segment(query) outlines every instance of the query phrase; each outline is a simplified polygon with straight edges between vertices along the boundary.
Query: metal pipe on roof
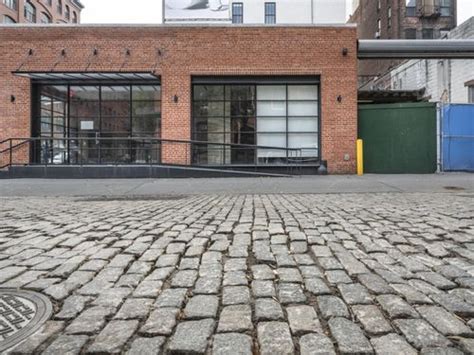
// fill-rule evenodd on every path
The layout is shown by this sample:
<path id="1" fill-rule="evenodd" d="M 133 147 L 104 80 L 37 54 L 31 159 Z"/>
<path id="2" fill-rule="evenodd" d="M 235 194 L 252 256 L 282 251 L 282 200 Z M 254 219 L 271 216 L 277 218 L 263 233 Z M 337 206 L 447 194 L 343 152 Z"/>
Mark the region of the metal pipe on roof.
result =
<path id="1" fill-rule="evenodd" d="M 474 59 L 474 40 L 461 40 L 448 39 L 444 40 L 358 40 L 358 58 L 361 59 L 450 59 Z"/>

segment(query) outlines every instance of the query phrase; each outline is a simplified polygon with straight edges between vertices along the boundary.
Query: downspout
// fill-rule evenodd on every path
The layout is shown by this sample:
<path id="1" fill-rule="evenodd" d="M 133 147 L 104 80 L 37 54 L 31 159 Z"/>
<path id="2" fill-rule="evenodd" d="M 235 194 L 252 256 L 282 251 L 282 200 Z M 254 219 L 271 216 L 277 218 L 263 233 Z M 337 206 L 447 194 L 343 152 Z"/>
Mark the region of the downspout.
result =
<path id="1" fill-rule="evenodd" d="M 314 24 L 314 0 L 311 0 L 311 24 Z"/>

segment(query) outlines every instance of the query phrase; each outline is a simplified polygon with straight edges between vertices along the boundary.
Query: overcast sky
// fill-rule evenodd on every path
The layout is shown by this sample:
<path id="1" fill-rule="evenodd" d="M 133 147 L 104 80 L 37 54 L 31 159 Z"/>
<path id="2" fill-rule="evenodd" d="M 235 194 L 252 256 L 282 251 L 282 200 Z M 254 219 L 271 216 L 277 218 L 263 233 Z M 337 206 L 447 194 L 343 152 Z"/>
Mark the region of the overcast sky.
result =
<path id="1" fill-rule="evenodd" d="M 86 6 L 81 15 L 81 23 L 139 23 L 148 24 L 161 22 L 161 0 L 133 0 L 131 3 L 130 0 L 80 0 Z M 458 23 L 460 24 L 472 16 L 474 16 L 474 0 L 458 0 Z M 346 0 L 349 8 L 352 1 Z"/>

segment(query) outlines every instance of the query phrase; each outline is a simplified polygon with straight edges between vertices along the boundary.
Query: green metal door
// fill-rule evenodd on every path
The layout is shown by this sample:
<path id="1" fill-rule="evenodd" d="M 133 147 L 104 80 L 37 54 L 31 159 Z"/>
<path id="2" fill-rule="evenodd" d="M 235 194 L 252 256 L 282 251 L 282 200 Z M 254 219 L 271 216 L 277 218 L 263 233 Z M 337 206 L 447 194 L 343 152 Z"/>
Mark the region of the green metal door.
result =
<path id="1" fill-rule="evenodd" d="M 436 103 L 404 103 L 402 104 L 392 104 L 360 105 L 358 115 L 359 138 L 364 141 L 364 172 L 369 173 L 391 174 L 396 173 L 412 173 L 421 174 L 434 173 L 436 169 Z"/>

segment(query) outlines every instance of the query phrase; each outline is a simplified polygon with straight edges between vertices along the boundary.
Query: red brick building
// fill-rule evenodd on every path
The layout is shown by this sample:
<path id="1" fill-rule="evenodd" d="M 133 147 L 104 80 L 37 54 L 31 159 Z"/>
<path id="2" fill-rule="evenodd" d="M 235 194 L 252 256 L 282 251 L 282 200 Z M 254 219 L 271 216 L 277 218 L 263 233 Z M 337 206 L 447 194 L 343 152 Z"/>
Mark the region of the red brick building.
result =
<path id="1" fill-rule="evenodd" d="M 67 23 L 80 23 L 80 15 L 84 5 L 78 0 L 2 0 L 0 3 L 0 23 L 8 24 L 23 23 L 54 23 L 58 24 Z"/>
<path id="2" fill-rule="evenodd" d="M 0 27 L 0 133 L 0 139 L 38 137 L 38 141 L 14 152 L 14 158 L 25 163 L 72 164 L 142 164 L 154 163 L 214 166 L 272 166 L 289 164 L 315 165 L 326 161 L 329 173 L 355 173 L 355 143 L 357 136 L 357 46 L 355 25 L 328 27 L 306 26 L 283 27 L 181 26 L 70 26 Z M 180 142 L 152 142 L 152 138 L 201 142 L 193 145 Z"/>

